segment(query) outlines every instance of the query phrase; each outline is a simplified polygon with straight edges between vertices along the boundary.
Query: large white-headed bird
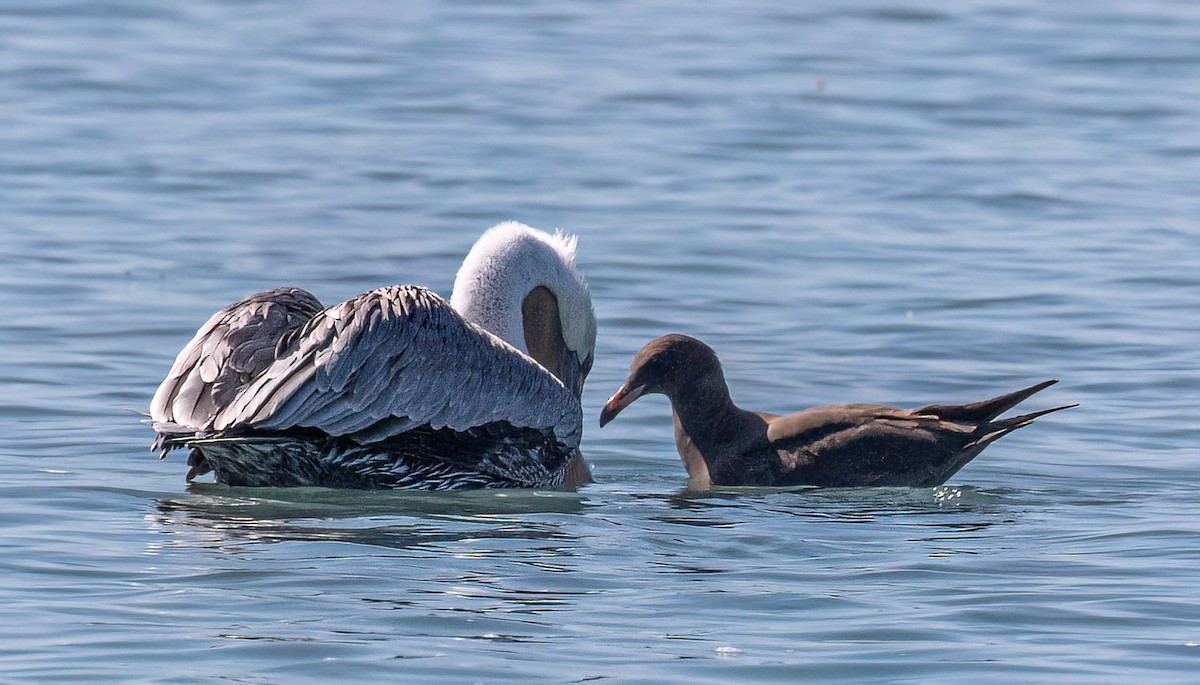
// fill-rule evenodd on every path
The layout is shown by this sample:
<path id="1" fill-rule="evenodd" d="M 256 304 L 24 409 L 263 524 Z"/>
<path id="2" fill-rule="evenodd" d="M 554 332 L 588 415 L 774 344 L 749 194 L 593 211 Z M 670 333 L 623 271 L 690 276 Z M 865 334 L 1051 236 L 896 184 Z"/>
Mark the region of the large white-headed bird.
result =
<path id="1" fill-rule="evenodd" d="M 313 295 L 299 288 L 281 288 L 254 295 L 214 313 L 181 352 L 151 402 L 151 419 L 158 436 L 154 446 L 164 454 L 177 446 L 190 450 L 188 480 L 212 470 L 219 482 L 244 486 L 318 486 L 372 488 L 454 489 L 504 487 L 573 487 L 591 480 L 578 449 L 582 431 L 581 390 L 594 358 L 596 324 L 588 287 L 575 262 L 575 237 L 546 233 L 508 221 L 485 232 L 467 256 L 457 276 L 450 303 L 423 287 L 407 285 L 381 287 L 325 309 Z"/>

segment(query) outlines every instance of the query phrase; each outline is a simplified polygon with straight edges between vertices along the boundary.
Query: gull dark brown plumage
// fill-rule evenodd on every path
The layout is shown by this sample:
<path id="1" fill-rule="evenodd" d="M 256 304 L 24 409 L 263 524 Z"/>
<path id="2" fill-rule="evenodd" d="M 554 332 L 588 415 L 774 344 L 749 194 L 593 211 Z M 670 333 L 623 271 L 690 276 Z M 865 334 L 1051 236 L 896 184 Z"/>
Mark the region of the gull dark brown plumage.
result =
<path id="1" fill-rule="evenodd" d="M 879 404 L 850 404 L 818 407 L 783 416 L 740 409 L 732 401 L 717 354 L 702 341 L 674 333 L 651 341 L 634 357 L 627 381 L 606 403 L 599 420 L 602 427 L 636 399 L 652 392 L 667 395 L 672 405 L 677 448 L 689 474 L 691 487 L 732 486 L 786 486 L 807 485 L 827 487 L 892 486 L 926 487 L 940 485 L 994 441 L 1048 413 L 1076 406 L 1068 405 L 1003 419 L 996 417 L 1057 381 L 1051 380 L 1006 395 L 966 405 L 930 405 L 912 411 Z"/>

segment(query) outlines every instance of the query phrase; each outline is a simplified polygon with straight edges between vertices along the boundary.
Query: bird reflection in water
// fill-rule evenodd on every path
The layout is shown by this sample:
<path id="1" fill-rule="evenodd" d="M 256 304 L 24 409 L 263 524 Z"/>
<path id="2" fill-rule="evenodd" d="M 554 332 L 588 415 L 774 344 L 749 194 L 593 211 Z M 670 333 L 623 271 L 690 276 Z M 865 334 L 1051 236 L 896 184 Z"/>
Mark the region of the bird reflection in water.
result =
<path id="1" fill-rule="evenodd" d="M 520 491 L 476 491 L 461 493 L 422 493 L 383 491 L 355 491 L 314 488 L 232 488 L 215 484 L 192 483 L 189 487 L 190 496 L 160 499 L 151 518 L 155 526 L 168 533 L 176 533 L 183 527 L 207 531 L 211 542 L 227 552 L 230 545 L 285 542 L 339 542 L 405 550 L 435 550 L 447 544 L 471 540 L 566 541 L 574 539 L 555 522 L 526 520 L 528 514 L 575 514 L 586 507 L 583 498 L 572 493 Z M 384 525 L 377 525 L 387 518 L 396 521 Z"/>

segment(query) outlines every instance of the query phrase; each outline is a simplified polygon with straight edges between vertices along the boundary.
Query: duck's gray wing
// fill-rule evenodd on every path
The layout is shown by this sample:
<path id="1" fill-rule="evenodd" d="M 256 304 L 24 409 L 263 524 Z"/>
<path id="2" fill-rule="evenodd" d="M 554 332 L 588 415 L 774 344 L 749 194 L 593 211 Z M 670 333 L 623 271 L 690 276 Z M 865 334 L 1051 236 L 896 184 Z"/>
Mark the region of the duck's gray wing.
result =
<path id="1" fill-rule="evenodd" d="M 497 337 L 464 319 L 436 294 L 417 286 L 392 286 L 371 291 L 321 312 L 296 333 L 289 353 L 275 361 L 216 416 L 213 427 L 220 432 L 245 427 L 268 432 L 310 427 L 335 436 L 347 436 L 362 444 L 386 440 L 418 426 L 464 431 L 494 423 L 551 432 L 557 441 L 569 449 L 579 445 L 582 419 L 580 403 L 561 383 L 537 363 Z"/>
<path id="2" fill-rule="evenodd" d="M 315 296 L 300 288 L 280 288 L 256 294 L 221 309 L 206 322 L 178 355 L 170 371 L 158 388 L 151 402 L 151 418 L 161 432 L 187 433 L 211 429 L 212 419 L 233 401 L 243 387 L 275 361 L 281 342 L 324 308 Z"/>

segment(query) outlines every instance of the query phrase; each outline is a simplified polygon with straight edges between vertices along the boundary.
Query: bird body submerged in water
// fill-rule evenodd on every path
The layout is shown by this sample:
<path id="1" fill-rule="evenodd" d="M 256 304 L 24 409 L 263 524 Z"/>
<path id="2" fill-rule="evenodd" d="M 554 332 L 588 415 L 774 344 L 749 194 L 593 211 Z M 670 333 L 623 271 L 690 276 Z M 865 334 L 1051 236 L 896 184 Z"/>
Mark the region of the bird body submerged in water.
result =
<path id="1" fill-rule="evenodd" d="M 587 284 L 575 263 L 575 239 L 508 222 L 489 229 L 474 245 L 458 274 L 450 303 L 422 287 L 404 285 L 379 288 L 328 308 L 303 289 L 281 288 L 254 295 L 214 313 L 180 354 L 150 403 L 161 455 L 178 446 L 190 450 L 188 480 L 212 470 L 220 483 L 248 486 L 320 486 L 370 488 L 456 489 L 490 487 L 568 487 L 590 482 L 590 473 L 578 450 L 582 431 L 581 391 L 593 359 L 596 325 Z"/>
<path id="2" fill-rule="evenodd" d="M 1056 381 L 1048 381 L 993 399 L 966 405 L 930 405 L 913 411 L 875 404 L 851 404 L 819 407 L 784 416 L 741 409 L 732 402 L 718 357 L 710 347 L 695 338 L 674 334 L 652 340 L 634 357 L 628 379 L 606 404 L 599 419 L 602 427 L 639 397 L 653 393 L 665 394 L 672 401 L 677 449 L 687 469 L 691 486 L 701 490 L 711 486 L 905 486 L 926 487 L 942 484 L 992 442 L 1046 414 L 1070 407 L 1060 407 L 1000 420 L 996 417 Z"/>

